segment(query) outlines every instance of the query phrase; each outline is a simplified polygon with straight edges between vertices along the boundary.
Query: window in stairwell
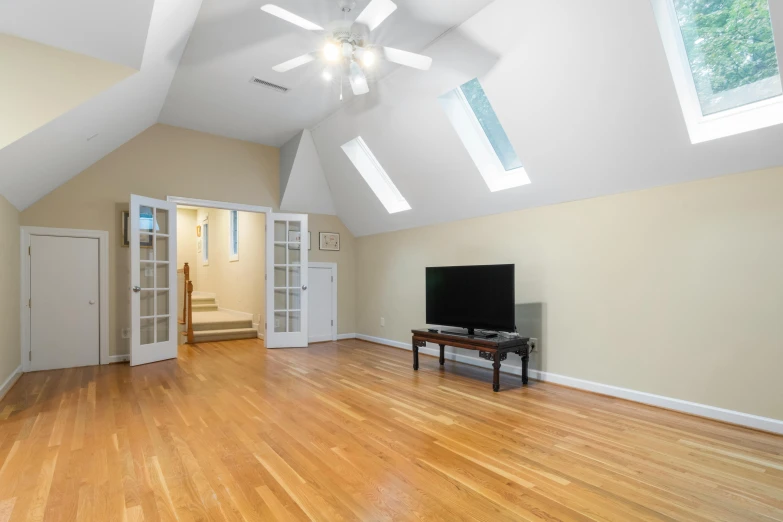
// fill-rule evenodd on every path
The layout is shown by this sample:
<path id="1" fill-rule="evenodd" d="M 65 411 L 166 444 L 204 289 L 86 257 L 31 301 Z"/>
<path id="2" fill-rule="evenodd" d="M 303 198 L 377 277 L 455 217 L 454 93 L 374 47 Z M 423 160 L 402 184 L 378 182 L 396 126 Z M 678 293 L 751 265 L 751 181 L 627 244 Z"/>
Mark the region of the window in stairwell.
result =
<path id="1" fill-rule="evenodd" d="M 209 265 L 209 225 L 208 221 L 204 221 L 202 225 L 202 263 L 205 267 Z"/>
<path id="2" fill-rule="evenodd" d="M 228 236 L 229 240 L 229 261 L 238 261 L 239 258 L 238 253 L 238 213 L 235 209 L 229 212 L 229 232 Z"/>

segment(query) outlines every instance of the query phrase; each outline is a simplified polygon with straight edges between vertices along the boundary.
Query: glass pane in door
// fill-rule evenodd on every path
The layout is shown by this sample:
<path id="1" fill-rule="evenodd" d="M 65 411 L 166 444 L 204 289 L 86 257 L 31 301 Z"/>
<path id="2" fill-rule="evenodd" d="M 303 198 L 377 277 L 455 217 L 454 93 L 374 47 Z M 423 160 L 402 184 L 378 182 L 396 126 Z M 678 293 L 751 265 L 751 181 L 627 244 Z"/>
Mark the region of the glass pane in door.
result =
<path id="1" fill-rule="evenodd" d="M 139 239 L 139 248 L 140 286 L 143 290 L 140 297 L 141 303 L 141 333 L 140 344 L 144 345 L 169 341 L 169 306 L 168 301 L 170 289 L 169 272 L 169 221 L 168 210 L 145 206 L 141 206 L 139 216 L 139 227 L 141 231 Z"/>
<path id="2" fill-rule="evenodd" d="M 295 221 L 275 220 L 273 229 L 274 237 L 274 332 L 281 332 L 296 333 L 301 332 L 301 279 L 300 275 L 301 265 L 302 231 L 302 221 Z"/>

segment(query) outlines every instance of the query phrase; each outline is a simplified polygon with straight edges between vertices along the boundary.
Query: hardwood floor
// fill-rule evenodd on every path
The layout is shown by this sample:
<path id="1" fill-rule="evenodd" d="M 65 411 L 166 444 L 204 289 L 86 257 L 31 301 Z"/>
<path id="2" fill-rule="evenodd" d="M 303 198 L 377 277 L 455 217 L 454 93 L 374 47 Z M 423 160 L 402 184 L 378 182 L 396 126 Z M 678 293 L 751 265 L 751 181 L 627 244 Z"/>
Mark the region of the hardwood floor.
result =
<path id="1" fill-rule="evenodd" d="M 421 356 L 420 372 L 412 372 L 412 353 L 353 340 L 314 345 L 307 349 L 264 350 L 259 340 L 246 340 L 181 347 L 179 359 L 135 368 L 117 365 L 25 374 L 0 404 L 0 522 L 23 520 L 79 521 L 300 520 L 594 520 L 783 521 L 783 437 L 767 434 L 534 381 L 524 390 L 516 377 L 502 376 L 500 394 L 491 392 L 491 371 L 447 361 L 443 371 L 435 358 Z"/>

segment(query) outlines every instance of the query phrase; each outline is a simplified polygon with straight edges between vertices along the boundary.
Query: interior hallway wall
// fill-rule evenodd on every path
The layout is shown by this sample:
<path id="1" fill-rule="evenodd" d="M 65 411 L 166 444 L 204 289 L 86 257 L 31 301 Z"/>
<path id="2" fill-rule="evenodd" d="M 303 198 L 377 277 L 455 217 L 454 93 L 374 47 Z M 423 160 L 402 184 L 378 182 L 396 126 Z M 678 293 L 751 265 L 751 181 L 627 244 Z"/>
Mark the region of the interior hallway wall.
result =
<path id="1" fill-rule="evenodd" d="M 191 209 L 177 208 L 177 266 L 178 270 L 183 268 L 186 262 L 190 268 L 190 278 L 194 285 L 194 289 L 198 289 L 196 278 L 197 249 L 196 234 L 197 209 Z"/>
<path id="2" fill-rule="evenodd" d="M 209 260 L 207 266 L 202 262 L 202 254 L 196 254 L 195 269 L 197 285 L 195 290 L 217 294 L 219 308 L 253 314 L 253 322 L 260 322 L 262 333 L 265 307 L 264 293 L 265 251 L 265 215 L 261 213 L 238 212 L 238 260 L 232 262 L 229 258 L 229 221 L 230 211 L 221 209 L 203 209 L 196 210 L 195 225 L 202 225 L 202 246 L 204 240 L 203 223 L 209 222 Z M 195 226 L 190 233 L 195 237 Z M 193 246 L 196 252 L 197 239 Z"/>

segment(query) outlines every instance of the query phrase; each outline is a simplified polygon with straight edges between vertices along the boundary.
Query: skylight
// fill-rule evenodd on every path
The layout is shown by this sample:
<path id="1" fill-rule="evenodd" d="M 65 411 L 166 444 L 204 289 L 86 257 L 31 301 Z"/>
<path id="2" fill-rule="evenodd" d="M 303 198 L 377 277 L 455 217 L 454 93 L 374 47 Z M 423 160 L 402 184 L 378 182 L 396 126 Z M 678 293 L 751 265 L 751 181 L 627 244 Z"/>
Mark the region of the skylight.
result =
<path id="1" fill-rule="evenodd" d="M 489 188 L 493 192 L 528 184 L 530 181 L 511 143 L 478 79 L 474 79 L 438 98 L 441 104 L 463 143 Z"/>
<path id="2" fill-rule="evenodd" d="M 653 4 L 672 73 L 692 142 L 696 143 L 783 123 L 783 91 L 768 0 L 653 0 Z"/>
<path id="3" fill-rule="evenodd" d="M 391 180 L 363 139 L 359 136 L 343 145 L 343 150 L 389 213 L 391 214 L 412 209 L 408 203 Z"/>

